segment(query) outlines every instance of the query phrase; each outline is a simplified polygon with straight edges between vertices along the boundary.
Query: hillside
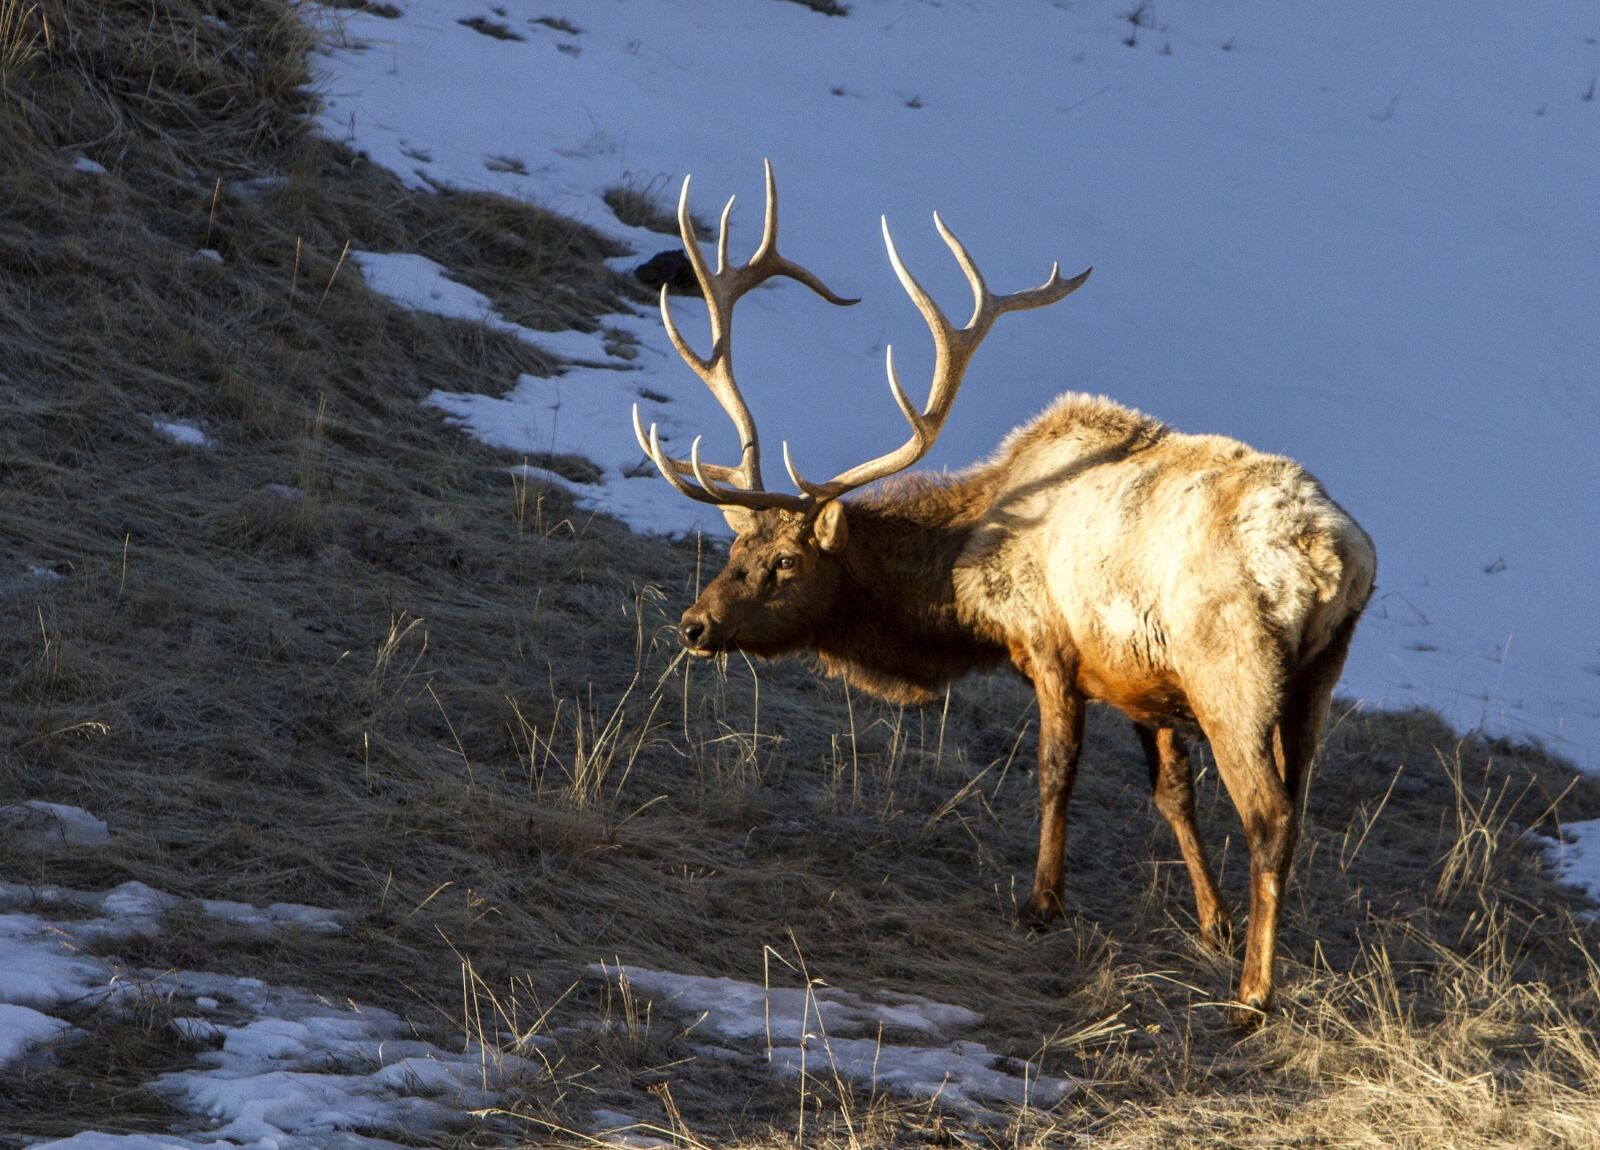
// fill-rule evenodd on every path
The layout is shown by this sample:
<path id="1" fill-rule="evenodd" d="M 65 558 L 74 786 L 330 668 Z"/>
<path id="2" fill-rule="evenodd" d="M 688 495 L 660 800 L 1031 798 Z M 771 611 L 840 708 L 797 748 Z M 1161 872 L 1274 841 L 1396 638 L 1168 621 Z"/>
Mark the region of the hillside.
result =
<path id="1" fill-rule="evenodd" d="M 349 252 L 424 255 L 528 330 L 587 333 L 651 303 L 624 275 L 618 237 L 505 196 L 408 183 L 314 128 L 307 27 L 290 4 L 165 0 L 153 6 L 0 1 L 0 806 L 0 1145 L 136 1150 L 214 1145 L 304 1147 L 611 1145 L 1100 1147 L 1282 1145 L 1592 1146 L 1600 1121 L 1600 940 L 1587 902 L 1549 873 L 1546 844 L 1566 823 L 1600 817 L 1600 781 L 1522 743 L 1459 737 L 1434 713 L 1337 706 L 1311 797 L 1283 929 L 1282 1011 L 1248 1037 L 1228 1027 L 1221 1008 L 1237 972 L 1194 940 L 1188 887 L 1125 723 L 1096 713 L 1071 819 L 1066 923 L 1032 934 L 1012 922 L 1035 842 L 1031 698 L 1011 679 L 972 680 L 930 709 L 884 708 L 794 665 L 690 664 L 678 656 L 673 623 L 717 562 L 718 541 L 640 535 L 452 426 L 425 400 L 439 388 L 493 397 L 564 366 L 517 333 L 401 307 L 370 289 Z M 1233 809 L 1209 769 L 1201 777 L 1202 826 L 1235 906 L 1246 874 Z M 534 463 L 580 481 L 595 464 L 561 451 Z"/>

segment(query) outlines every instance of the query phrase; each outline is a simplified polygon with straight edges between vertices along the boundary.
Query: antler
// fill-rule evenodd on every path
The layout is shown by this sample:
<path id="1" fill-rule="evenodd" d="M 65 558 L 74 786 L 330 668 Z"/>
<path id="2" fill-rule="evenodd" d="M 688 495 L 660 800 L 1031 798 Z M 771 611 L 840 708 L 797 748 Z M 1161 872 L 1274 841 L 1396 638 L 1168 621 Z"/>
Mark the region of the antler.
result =
<path id="1" fill-rule="evenodd" d="M 942 430 L 971 357 L 1001 314 L 1051 305 L 1073 292 L 1089 278 L 1091 268 L 1068 280 L 1061 280 L 1057 263 L 1041 286 L 1001 296 L 993 296 L 967 250 L 935 213 L 934 224 L 968 279 L 975 300 L 972 315 L 964 327 L 957 329 L 902 263 L 884 218 L 882 228 L 888 255 L 901 283 L 927 324 L 935 344 L 935 359 L 928 401 L 920 412 L 911 404 L 897 377 L 891 347 L 886 349 L 886 372 L 893 397 L 911 427 L 911 437 L 898 448 L 816 485 L 802 478 L 784 442 L 784 464 L 800 495 L 766 491 L 761 482 L 759 441 L 754 422 L 733 378 L 731 358 L 732 307 L 744 293 L 770 277 L 782 275 L 799 280 L 831 303 L 848 306 L 860 301 L 838 297 L 809 271 L 779 255 L 776 246 L 777 210 L 775 185 L 770 163 L 766 165 L 766 220 L 762 242 L 746 266 L 729 269 L 726 256 L 731 197 L 720 219 L 717 273 L 711 274 L 696 239 L 688 208 L 689 178 L 685 179 L 679 203 L 679 223 L 684 245 L 708 305 L 713 342 L 711 356 L 702 358 L 687 345 L 669 313 L 666 287 L 661 292 L 662 319 L 675 349 L 704 382 L 733 421 L 743 447 L 737 468 L 701 462 L 699 455 L 700 436 L 693 440 L 688 461 L 666 455 L 653 423 L 647 435 L 635 404 L 632 417 L 637 440 L 666 478 L 680 492 L 701 502 L 755 509 L 778 508 L 806 512 L 849 491 L 909 467 L 928 453 Z"/>
<path id="2" fill-rule="evenodd" d="M 935 360 L 928 401 L 920 413 L 910 404 L 896 373 L 891 346 L 886 349 L 886 370 L 892 395 L 913 430 L 909 439 L 895 450 L 854 467 L 819 485 L 806 481 L 794 466 L 786 441 L 783 446 L 784 462 L 791 479 L 814 504 L 836 498 L 851 490 L 909 467 L 927 454 L 940 434 L 973 353 L 1002 313 L 1045 307 L 1072 293 L 1090 277 L 1091 267 L 1069 280 L 1061 280 L 1057 262 L 1044 284 L 1035 288 L 999 296 L 992 295 L 970 254 L 935 212 L 934 224 L 968 279 L 974 298 L 973 314 L 964 327 L 957 330 L 901 261 L 884 217 L 881 225 L 888 254 L 900 282 L 926 321 L 935 344 Z"/>
<path id="3" fill-rule="evenodd" d="M 662 449 L 654 423 L 646 435 L 635 403 L 632 420 L 638 441 L 669 482 L 682 493 L 701 502 L 750 507 L 798 507 L 811 501 L 783 493 L 767 493 L 762 485 L 759 438 L 753 419 L 736 383 L 732 366 L 732 311 L 742 295 L 769 278 L 782 275 L 800 281 L 829 302 L 846 307 L 860 301 L 837 296 L 810 271 L 780 255 L 777 249 L 778 210 L 775 181 L 770 162 L 765 162 L 766 208 L 762 242 L 745 266 L 728 267 L 727 251 L 730 215 L 735 199 L 730 198 L 722 213 L 717 244 L 717 271 L 711 273 L 696 237 L 689 208 L 690 178 L 685 178 L 677 211 L 681 238 L 708 307 L 712 341 L 711 355 L 703 358 L 688 345 L 671 317 L 665 285 L 659 299 L 664 326 L 675 349 L 706 385 L 732 420 L 741 442 L 741 458 L 736 468 L 702 462 L 699 457 L 700 436 L 693 441 L 689 460 L 673 459 Z"/>

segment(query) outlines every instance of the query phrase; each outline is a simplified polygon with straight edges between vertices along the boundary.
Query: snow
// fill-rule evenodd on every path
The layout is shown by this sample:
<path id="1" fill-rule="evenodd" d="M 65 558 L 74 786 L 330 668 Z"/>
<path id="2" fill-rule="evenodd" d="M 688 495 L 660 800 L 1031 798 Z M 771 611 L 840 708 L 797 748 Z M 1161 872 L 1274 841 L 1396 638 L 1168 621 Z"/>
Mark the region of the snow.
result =
<path id="1" fill-rule="evenodd" d="M 311 931 L 336 932 L 342 929 L 340 919 L 344 917 L 340 912 L 300 904 L 276 903 L 263 908 L 246 903 L 221 900 L 202 900 L 200 904 L 204 913 L 234 922 L 239 925 L 261 929 L 295 925 Z"/>
<path id="2" fill-rule="evenodd" d="M 1561 826 L 1562 840 L 1550 842 L 1545 850 L 1559 880 L 1581 889 L 1592 902 L 1600 905 L 1600 818 L 1566 823 Z"/>
<path id="3" fill-rule="evenodd" d="M 211 1126 L 198 1139 L 87 1133 L 45 1145 L 82 1150 L 193 1150 L 201 1145 L 276 1150 L 287 1147 L 382 1150 L 397 1145 L 365 1132 L 428 1136 L 464 1110 L 491 1104 L 507 1081 L 536 1069 L 523 1059 L 486 1050 L 475 1043 L 448 1051 L 418 1038 L 396 1014 L 343 999 L 325 1000 L 308 992 L 218 972 L 135 970 L 101 954 L 111 945 L 137 938 L 159 938 L 165 914 L 184 900 L 135 880 L 98 892 L 0 881 L 0 1066 L 26 1055 L 49 1058 L 52 1046 L 79 1033 L 69 1019 L 111 1015 L 144 1001 L 159 1001 L 179 1034 L 198 1047 L 195 1068 L 165 1073 L 149 1086 Z M 205 900 L 199 910 L 257 930 L 339 930 L 340 913 L 301 904 L 278 903 L 262 908 L 244 902 Z M 61 804 L 31 802 L 7 810 L 50 817 L 52 828 L 89 833 L 97 842 L 106 825 L 88 812 Z"/>
<path id="4" fill-rule="evenodd" d="M 64 1006 L 114 997 L 117 992 L 110 969 L 103 963 L 73 952 L 70 941 L 58 929 L 71 923 L 57 923 L 31 914 L 13 912 L 0 915 L 0 1003 L 52 1010 Z"/>
<path id="5" fill-rule="evenodd" d="M 428 258 L 410 253 L 378 253 L 352 249 L 348 257 L 356 264 L 369 288 L 405 308 L 446 318 L 469 320 L 514 335 L 554 357 L 571 362 L 595 362 L 603 365 L 608 355 L 601 336 L 577 331 L 539 332 L 501 318 L 488 297 L 450 278 L 447 270 Z"/>
<path id="6" fill-rule="evenodd" d="M 1034 1077 L 1026 1072 L 1015 1074 L 996 1068 L 997 1060 L 981 1043 L 957 1042 L 943 1047 L 895 1046 L 870 1039 L 809 1039 L 803 1061 L 798 1047 L 774 1049 L 773 1062 L 778 1071 L 790 1077 L 832 1075 L 921 1098 L 936 1099 L 948 1106 L 970 1112 L 984 1111 L 986 1104 L 997 1101 L 1019 1106 L 1050 1107 L 1063 1099 L 1074 1089 L 1071 1081 L 1050 1077 Z"/>
<path id="7" fill-rule="evenodd" d="M 753 1038 L 768 1035 L 774 1040 L 798 1040 L 808 1031 L 815 1017 L 829 1034 L 874 1032 L 879 1024 L 894 1030 L 908 1030 L 923 1034 L 935 1034 L 951 1028 L 968 1028 L 982 1022 L 982 1016 L 970 1010 L 899 992 L 854 993 L 827 986 L 815 986 L 811 990 L 763 986 L 725 977 L 690 976 L 630 966 L 625 969 L 626 980 L 635 990 L 658 996 L 681 1012 L 704 1015 L 702 1023 L 711 1033 L 727 1038 Z M 600 963 L 587 968 L 594 974 L 607 976 L 610 972 Z"/>
<path id="8" fill-rule="evenodd" d="M 931 465 L 962 466 L 1065 389 L 1107 392 L 1189 431 L 1225 433 L 1305 462 L 1376 538 L 1381 586 L 1356 641 L 1342 689 L 1376 706 L 1433 706 L 1458 726 L 1539 742 L 1600 769 L 1600 616 L 1592 608 L 1595 525 L 1600 523 L 1600 356 L 1593 269 L 1600 258 L 1598 104 L 1581 96 L 1600 57 L 1593 10 L 1566 0 L 1422 6 L 1362 0 L 1336 5 L 1148 6 L 1136 26 L 1124 1 L 928 4 L 918 0 L 859 0 L 841 20 L 802 7 L 618 0 L 583 6 L 576 38 L 511 15 L 521 42 L 493 40 L 457 22 L 482 11 L 469 0 L 412 0 L 398 20 L 353 13 L 316 60 L 327 99 L 320 123 L 416 188 L 449 185 L 516 195 L 584 221 L 634 249 L 628 268 L 674 242 L 620 223 L 601 200 L 608 186 L 674 188 L 693 172 L 695 211 L 709 221 L 734 192 L 733 256 L 744 258 L 759 232 L 761 157 L 773 158 L 784 203 L 782 249 L 863 305 L 836 310 L 793 283 L 755 292 L 739 307 L 739 374 L 776 466 L 778 439 L 790 439 L 800 468 L 817 479 L 897 444 L 906 433 L 882 380 L 882 346 L 891 340 L 912 391 L 931 359 L 926 333 L 893 279 L 874 232 L 886 212 L 908 264 L 953 312 L 963 305 L 959 276 L 927 220 L 938 207 L 1000 291 L 1032 285 L 1059 259 L 1067 273 L 1095 265 L 1088 287 L 1050 312 L 1006 317 L 978 356 Z M 654 316 L 617 317 L 642 343 L 631 373 L 572 368 L 552 380 L 517 380 L 503 397 L 435 395 L 432 400 L 474 435 L 511 452 L 579 452 L 603 467 L 606 481 L 587 500 L 649 531 L 725 530 L 657 478 L 628 479 L 641 461 L 627 413 L 641 388 L 669 400 L 641 405 L 678 452 L 703 432 L 707 459 L 730 462 L 736 446 L 725 418 L 671 350 Z M 707 344 L 699 306 L 672 302 L 691 343 Z M 490 319 L 483 303 L 438 288 L 453 305 Z"/>
<path id="9" fill-rule="evenodd" d="M 12 842 L 23 849 L 36 850 L 59 846 L 97 848 L 109 845 L 110 837 L 106 823 L 78 807 L 30 799 L 22 804 L 0 807 L 0 827 L 10 832 Z"/>
<path id="10" fill-rule="evenodd" d="M 0 1003 L 0 1067 L 20 1057 L 34 1046 L 58 1039 L 72 1028 L 70 1024 L 46 1015 L 29 1007 L 10 1003 Z"/>
<path id="11" fill-rule="evenodd" d="M 1051 263 L 1097 269 L 1086 289 L 1050 311 L 1007 317 L 979 354 L 930 466 L 965 466 L 1064 389 L 1105 392 L 1189 431 L 1224 433 L 1304 461 L 1377 539 L 1381 586 L 1352 650 L 1343 689 L 1373 705 L 1434 707 L 1459 727 L 1534 740 L 1600 770 L 1600 617 L 1592 608 L 1600 487 L 1600 341 L 1593 270 L 1600 258 L 1598 103 L 1581 95 L 1600 60 L 1594 8 L 1564 0 L 1452 5 L 1219 3 L 1136 8 L 1123 0 L 855 0 L 846 19 L 826 19 L 798 5 L 605 0 L 580 6 L 573 36 L 510 14 L 522 41 L 497 41 L 459 23 L 483 12 L 475 0 L 409 0 L 396 20 L 345 10 L 317 56 L 323 127 L 418 189 L 451 186 L 517 196 L 588 223 L 635 253 L 612 262 L 623 273 L 676 241 L 617 221 L 602 196 L 612 186 L 675 188 L 693 172 L 695 212 L 710 220 L 733 193 L 733 257 L 747 256 L 760 229 L 761 158 L 774 160 L 784 204 L 782 248 L 860 306 L 836 310 L 790 282 L 756 290 L 739 306 L 739 379 L 767 437 L 771 483 L 783 439 L 815 479 L 899 444 L 906 432 L 882 379 L 882 350 L 890 341 L 914 396 L 932 361 L 925 330 L 894 280 L 875 233 L 886 212 L 907 262 L 952 313 L 966 306 L 960 277 L 927 220 L 939 208 L 1001 292 L 1039 283 Z M 487 1104 L 521 1061 L 431 1046 L 390 1013 L 222 972 L 126 970 L 104 948 L 159 933 L 179 898 L 134 881 L 98 892 L 0 882 L 0 1061 L 48 1057 L 83 1015 L 158 995 L 197 1050 L 194 1067 L 161 1076 L 157 1089 L 211 1127 L 193 1137 L 89 1133 L 42 1145 L 82 1150 L 387 1146 L 383 1133 L 426 1139 L 454 1109 Z M 527 465 L 520 479 L 567 485 L 581 504 L 657 533 L 726 532 L 717 512 L 682 499 L 644 463 L 630 425 L 634 404 L 675 453 L 703 433 L 706 459 L 730 462 L 737 447 L 724 415 L 672 350 L 650 308 L 605 318 L 606 333 L 538 332 L 508 321 L 453 270 L 408 252 L 351 252 L 368 286 L 404 306 L 520 338 L 557 361 L 559 375 L 509 380 L 502 396 L 436 392 L 426 401 L 464 431 L 513 456 L 581 454 L 602 471 L 593 485 Z M 696 1021 L 701 1057 L 766 1060 L 777 1074 L 827 1072 L 980 1113 L 991 1101 L 1051 1105 L 1073 1089 L 951 1035 L 981 1022 L 971 1011 L 911 995 L 779 987 L 628 968 L 632 985 Z M 0 809 L 0 832 L 25 849 L 105 846 L 106 825 L 80 809 L 34 801 Z M 339 929 L 338 915 L 315 907 L 208 900 L 198 909 L 256 931 Z M 1568 825 L 1552 856 L 1562 876 L 1600 900 L 1600 820 Z M 653 1145 L 625 1115 L 595 1112 L 604 1142 Z M 150 427 L 185 448 L 214 446 L 200 426 L 147 416 Z M 669 304 L 692 345 L 707 348 L 702 306 L 679 298 Z M 5 598 L 58 575 L 35 566 L 0 585 Z M 228 194 L 250 198 L 283 186 L 282 176 L 231 182 Z M 74 154 L 74 169 L 98 177 L 105 167 Z"/>
<path id="12" fill-rule="evenodd" d="M 61 924 L 59 931 L 82 942 L 122 940 L 137 937 L 155 937 L 160 931 L 160 916 L 184 903 L 182 899 L 134 880 L 99 893 L 45 886 L 35 887 L 0 881 L 0 908 L 38 906 L 42 907 L 69 906 L 98 913 L 98 918 L 77 919 Z M 276 903 L 266 907 L 226 900 L 199 900 L 200 911 L 261 933 L 292 927 L 321 932 L 340 931 L 343 912 L 291 903 Z M 99 822 L 85 812 L 77 812 L 88 821 Z"/>
<path id="13" fill-rule="evenodd" d="M 628 1115 L 606 1109 L 597 1109 L 592 1112 L 592 1120 L 596 1133 L 590 1137 L 598 1144 L 623 1147 L 627 1150 L 653 1150 L 658 1147 L 670 1147 L 673 1142 L 641 1131 L 659 1128 L 646 1125 Z"/>
<path id="14" fill-rule="evenodd" d="M 33 1150 L 228 1150 L 210 1141 L 198 1141 L 169 1135 L 116 1135 L 91 1131 L 80 1133 L 70 1138 L 34 1144 Z M 275 1150 L 271 1147 L 261 1146 L 259 1150 Z"/>
<path id="15" fill-rule="evenodd" d="M 11 598 L 24 593 L 36 587 L 39 582 L 52 583 L 61 581 L 62 576 L 52 569 L 35 564 L 28 564 L 24 574 L 20 576 L 0 577 L 0 600 Z"/>
<path id="16" fill-rule="evenodd" d="M 353 1129 L 389 1129 L 425 1133 L 439 1128 L 450 1110 L 486 1105 L 506 1079 L 531 1069 L 521 1058 L 490 1055 L 474 1044 L 454 1054 L 412 1037 L 403 1021 L 390 1012 L 369 1007 L 350 1009 L 331 1005 L 303 992 L 263 986 L 253 980 L 236 980 L 233 1001 L 257 1016 L 242 1026 L 195 1020 L 222 1037 L 221 1048 L 197 1056 L 204 1069 L 163 1074 L 152 1087 L 184 1108 L 218 1123 L 211 1136 L 241 1139 Z M 209 975 L 179 974 L 168 984 L 181 995 L 228 988 L 228 982 Z"/>
<path id="17" fill-rule="evenodd" d="M 515 478 L 524 482 L 532 482 L 559 487 L 570 490 L 575 490 L 590 486 L 589 484 L 580 484 L 569 478 L 547 469 L 525 464 L 510 469 L 510 474 Z"/>
<path id="18" fill-rule="evenodd" d="M 761 1050 L 775 1072 L 787 1077 L 833 1075 L 874 1088 L 885 1088 L 941 1103 L 977 1116 L 990 1116 L 989 1103 L 1049 1106 L 1062 1100 L 1075 1089 L 1071 1080 L 1033 1074 L 1031 1068 L 1001 1060 L 980 1043 L 962 1040 L 939 1045 L 903 1044 L 885 1039 L 905 1030 L 930 1039 L 980 1024 L 982 1015 L 965 1008 L 899 992 L 856 992 L 815 984 L 810 989 L 764 986 L 731 978 L 683 975 L 633 966 L 615 967 L 593 964 L 589 973 L 627 982 L 633 994 L 647 996 L 693 1019 L 691 1036 L 748 1043 L 760 1039 Z M 693 1049 L 701 1058 L 744 1059 L 738 1051 L 703 1042 Z"/>
<path id="19" fill-rule="evenodd" d="M 214 446 L 213 442 L 199 427 L 187 422 L 163 420 L 151 417 L 150 422 L 153 429 L 180 446 L 202 449 L 208 449 Z"/>

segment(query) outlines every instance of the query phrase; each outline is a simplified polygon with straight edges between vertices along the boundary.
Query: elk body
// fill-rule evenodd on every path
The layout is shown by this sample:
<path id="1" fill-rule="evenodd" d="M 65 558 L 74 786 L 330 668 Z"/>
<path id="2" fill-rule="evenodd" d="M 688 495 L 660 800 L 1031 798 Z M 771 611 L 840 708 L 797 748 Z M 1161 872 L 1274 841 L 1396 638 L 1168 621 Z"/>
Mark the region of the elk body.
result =
<path id="1" fill-rule="evenodd" d="M 1007 296 L 993 296 L 961 244 L 934 218 L 975 292 L 974 316 L 956 329 L 904 267 L 884 226 L 890 260 L 931 331 L 937 349 L 929 400 L 919 411 L 907 399 L 888 356 L 889 387 L 913 431 L 906 445 L 820 485 L 806 481 L 783 453 L 799 495 L 764 490 L 756 430 L 731 374 L 731 313 L 738 296 L 774 274 L 797 278 L 834 303 L 846 304 L 810 273 L 776 254 L 776 191 L 768 167 L 766 232 L 756 255 L 742 268 L 726 265 L 728 211 L 723 213 L 717 272 L 708 268 L 689 221 L 686 179 L 679 214 L 683 239 L 710 310 L 713 352 L 702 358 L 683 341 L 662 298 L 663 319 L 677 350 L 715 393 L 741 433 L 742 459 L 733 468 L 701 462 L 698 438 L 687 460 L 667 456 L 655 428 L 634 431 L 665 477 L 689 497 L 719 505 L 736 534 L 726 566 L 682 617 L 679 640 L 695 656 L 737 649 L 761 656 L 812 652 L 826 671 L 891 701 L 928 701 L 960 674 L 1010 665 L 1034 685 L 1039 709 L 1040 846 L 1025 919 L 1043 923 L 1063 909 L 1063 843 L 1087 700 L 1109 703 L 1137 723 L 1157 806 L 1175 835 L 1192 881 L 1201 936 L 1220 949 L 1230 939 L 1231 921 L 1198 833 L 1185 734 L 1204 734 L 1242 823 L 1250 854 L 1250 915 L 1237 1001 L 1243 1021 L 1270 1007 L 1279 909 L 1297 833 L 1298 804 L 1353 630 L 1373 587 L 1376 556 L 1368 536 L 1299 465 L 1223 437 L 1186 435 L 1102 397 L 1069 393 L 1006 439 L 992 458 L 954 476 L 905 474 L 845 503 L 843 494 L 900 471 L 924 456 L 941 429 L 970 356 L 1000 313 L 1054 303 L 1081 285 L 1089 273 Z"/>

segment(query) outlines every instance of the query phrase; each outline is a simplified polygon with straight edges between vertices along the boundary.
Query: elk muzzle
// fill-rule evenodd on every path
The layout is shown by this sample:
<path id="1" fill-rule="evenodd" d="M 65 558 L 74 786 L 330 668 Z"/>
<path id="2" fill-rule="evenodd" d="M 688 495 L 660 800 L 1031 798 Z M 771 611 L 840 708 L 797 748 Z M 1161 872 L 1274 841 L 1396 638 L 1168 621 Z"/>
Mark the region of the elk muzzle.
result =
<path id="1" fill-rule="evenodd" d="M 717 652 L 720 646 L 718 633 L 721 629 L 711 615 L 697 604 L 683 613 L 678 629 L 680 643 L 690 654 L 702 657 L 709 657 Z"/>

